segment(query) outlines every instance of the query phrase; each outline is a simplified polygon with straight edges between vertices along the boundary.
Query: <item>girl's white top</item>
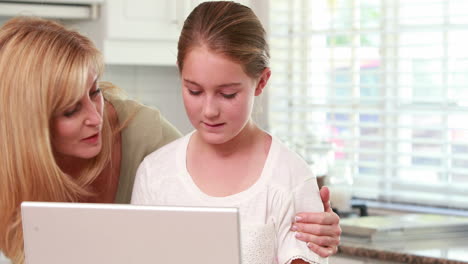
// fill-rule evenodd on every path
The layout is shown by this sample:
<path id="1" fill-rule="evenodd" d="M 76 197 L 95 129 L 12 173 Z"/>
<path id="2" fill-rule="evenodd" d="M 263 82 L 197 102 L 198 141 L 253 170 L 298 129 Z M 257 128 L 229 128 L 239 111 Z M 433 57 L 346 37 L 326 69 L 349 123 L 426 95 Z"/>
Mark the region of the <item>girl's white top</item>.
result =
<path id="1" fill-rule="evenodd" d="M 193 181 L 186 168 L 186 151 L 192 132 L 147 156 L 138 169 L 132 196 L 132 204 L 196 206 L 233 207 L 239 208 L 241 223 L 241 241 L 242 263 L 247 264 L 289 263 L 294 259 L 299 258 L 311 263 L 328 263 L 327 258 L 322 258 L 310 250 L 305 243 L 295 238 L 295 233 L 289 230 L 297 212 L 323 212 L 323 205 L 321 201 L 316 179 L 306 162 L 274 137 L 261 175 L 257 181 L 248 189 L 239 193 L 225 197 L 212 197 L 202 192 Z"/>

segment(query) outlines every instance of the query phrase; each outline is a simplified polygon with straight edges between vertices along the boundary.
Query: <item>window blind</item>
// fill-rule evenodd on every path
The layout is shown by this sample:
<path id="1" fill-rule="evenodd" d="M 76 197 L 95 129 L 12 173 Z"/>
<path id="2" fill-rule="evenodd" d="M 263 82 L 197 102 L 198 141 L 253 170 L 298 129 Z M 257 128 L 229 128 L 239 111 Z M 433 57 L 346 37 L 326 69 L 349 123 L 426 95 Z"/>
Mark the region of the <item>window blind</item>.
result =
<path id="1" fill-rule="evenodd" d="M 270 38 L 273 74 L 269 91 L 269 124 L 271 132 L 286 142 L 316 168 L 325 163 L 329 165 L 325 173 L 333 171 L 352 180 L 353 197 L 390 202 L 406 203 L 455 208 L 468 208 L 468 0 L 270 0 Z"/>

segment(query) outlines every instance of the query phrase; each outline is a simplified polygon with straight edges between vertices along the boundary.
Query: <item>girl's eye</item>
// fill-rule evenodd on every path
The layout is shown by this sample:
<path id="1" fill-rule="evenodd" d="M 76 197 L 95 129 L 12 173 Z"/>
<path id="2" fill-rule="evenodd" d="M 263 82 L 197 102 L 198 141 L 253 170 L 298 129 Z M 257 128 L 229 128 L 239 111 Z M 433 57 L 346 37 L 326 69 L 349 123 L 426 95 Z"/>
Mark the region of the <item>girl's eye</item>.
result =
<path id="1" fill-rule="evenodd" d="M 236 97 L 237 93 L 227 94 L 222 94 L 224 93 L 220 94 L 225 98 L 228 99 L 232 99 Z"/>
<path id="2" fill-rule="evenodd" d="M 195 95 L 196 96 L 201 94 L 201 91 L 197 91 L 191 90 L 190 89 L 188 90 L 191 95 Z"/>

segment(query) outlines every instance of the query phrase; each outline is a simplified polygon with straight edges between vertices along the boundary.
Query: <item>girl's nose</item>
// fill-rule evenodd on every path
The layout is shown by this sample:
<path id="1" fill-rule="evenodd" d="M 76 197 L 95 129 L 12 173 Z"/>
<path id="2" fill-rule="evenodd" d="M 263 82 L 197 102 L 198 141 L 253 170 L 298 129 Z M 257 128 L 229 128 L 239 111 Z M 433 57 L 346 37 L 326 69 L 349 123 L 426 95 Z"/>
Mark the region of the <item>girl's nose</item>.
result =
<path id="1" fill-rule="evenodd" d="M 214 118 L 218 116 L 220 111 L 219 112 L 219 107 L 216 101 L 216 99 L 207 97 L 204 103 L 203 109 L 203 113 L 206 118 Z"/>

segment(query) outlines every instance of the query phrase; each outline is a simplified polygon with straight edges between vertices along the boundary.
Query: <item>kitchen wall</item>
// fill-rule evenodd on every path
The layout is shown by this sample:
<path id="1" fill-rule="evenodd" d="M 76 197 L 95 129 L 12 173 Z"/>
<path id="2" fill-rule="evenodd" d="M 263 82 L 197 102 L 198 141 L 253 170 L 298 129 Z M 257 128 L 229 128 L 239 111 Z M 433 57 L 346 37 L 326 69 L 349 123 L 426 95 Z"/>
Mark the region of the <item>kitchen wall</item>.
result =
<path id="1" fill-rule="evenodd" d="M 105 73 L 102 80 L 111 82 L 125 90 L 130 97 L 142 103 L 159 109 L 166 118 L 184 134 L 189 132 L 193 129 L 189 121 L 186 116 L 181 94 L 181 89 L 178 72 L 176 66 L 138 66 L 116 65 L 107 65 Z"/>

